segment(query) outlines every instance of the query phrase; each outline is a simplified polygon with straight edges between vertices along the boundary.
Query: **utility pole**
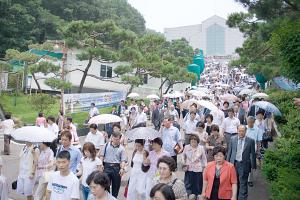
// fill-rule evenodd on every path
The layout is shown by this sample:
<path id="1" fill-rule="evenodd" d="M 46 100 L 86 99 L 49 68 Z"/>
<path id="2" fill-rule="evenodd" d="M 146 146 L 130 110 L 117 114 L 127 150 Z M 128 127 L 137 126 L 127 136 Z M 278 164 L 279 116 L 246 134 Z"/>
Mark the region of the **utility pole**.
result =
<path id="1" fill-rule="evenodd" d="M 64 83 L 65 79 L 65 75 L 64 77 L 65 73 L 64 75 L 65 72 L 65 69 L 64 69 L 67 58 L 67 50 L 66 45 L 64 40 L 63 45 L 63 50 L 62 65 L 62 69 L 61 69 L 62 71 L 61 78 Z M 65 113 L 64 108 L 64 87 L 62 87 L 61 90 L 61 110 L 63 113 L 63 114 Z"/>

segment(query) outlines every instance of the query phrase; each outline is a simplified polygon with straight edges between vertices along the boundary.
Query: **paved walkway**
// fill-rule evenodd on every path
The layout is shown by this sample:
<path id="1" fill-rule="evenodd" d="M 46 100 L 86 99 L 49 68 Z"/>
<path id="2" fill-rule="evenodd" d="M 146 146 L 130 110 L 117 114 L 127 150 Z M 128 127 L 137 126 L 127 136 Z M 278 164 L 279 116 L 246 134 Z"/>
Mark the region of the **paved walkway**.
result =
<path id="1" fill-rule="evenodd" d="M 18 173 L 19 161 L 18 156 L 20 151 L 22 147 L 22 145 L 12 142 L 11 146 L 12 152 L 12 154 L 8 156 L 3 155 L 2 157 L 4 161 L 3 172 L 4 175 L 8 178 L 9 184 L 15 180 L 16 180 Z M 254 187 L 250 188 L 249 189 L 249 200 L 269 200 L 270 198 L 269 193 L 267 190 L 267 186 L 266 182 L 262 176 L 260 170 L 256 170 L 254 178 Z M 123 177 L 122 182 L 122 186 L 120 190 L 118 199 L 121 200 L 126 200 L 123 196 L 124 190 L 124 188 L 127 182 L 130 171 Z M 16 194 L 15 190 L 11 190 L 10 195 L 9 195 L 11 199 L 18 200 L 26 200 L 23 196 Z M 130 155 L 133 150 L 133 143 L 128 144 L 128 151 Z M 184 174 L 184 173 L 180 171 L 181 172 L 176 172 L 177 176 L 183 180 Z M 2 150 L 3 146 L 3 139 L 1 139 L 0 143 L 0 147 Z M 80 137 L 81 141 L 83 141 L 85 137 Z M 180 165 L 179 163 L 179 167 L 180 169 Z"/>

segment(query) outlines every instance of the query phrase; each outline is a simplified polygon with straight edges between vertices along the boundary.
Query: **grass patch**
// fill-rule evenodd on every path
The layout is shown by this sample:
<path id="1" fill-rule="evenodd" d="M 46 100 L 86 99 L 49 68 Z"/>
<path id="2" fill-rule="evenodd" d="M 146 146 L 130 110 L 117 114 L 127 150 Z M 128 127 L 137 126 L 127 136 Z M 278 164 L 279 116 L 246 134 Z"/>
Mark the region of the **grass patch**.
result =
<path id="1" fill-rule="evenodd" d="M 11 112 L 13 117 L 19 118 L 21 121 L 27 124 L 34 124 L 38 113 L 30 104 L 29 95 L 22 95 L 16 96 L 12 95 L 2 94 L 0 97 L 0 103 L 2 106 L 5 112 Z M 72 117 L 74 122 L 78 124 L 79 126 L 83 124 L 88 117 L 88 112 L 82 112 L 80 113 L 74 113 L 70 115 L 66 115 Z M 45 112 L 45 116 L 49 116 L 51 115 L 56 117 L 58 116 L 58 112 L 60 108 L 60 101 L 58 98 L 57 101 L 49 110 Z M 100 114 L 110 113 L 112 108 L 110 107 L 100 108 Z"/>

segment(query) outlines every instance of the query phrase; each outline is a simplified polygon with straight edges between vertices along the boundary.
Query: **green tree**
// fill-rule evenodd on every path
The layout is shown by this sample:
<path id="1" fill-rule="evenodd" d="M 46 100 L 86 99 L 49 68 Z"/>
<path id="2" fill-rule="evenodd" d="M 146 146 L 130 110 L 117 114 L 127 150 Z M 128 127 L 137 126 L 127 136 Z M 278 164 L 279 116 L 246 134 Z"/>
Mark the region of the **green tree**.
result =
<path id="1" fill-rule="evenodd" d="M 38 112 L 48 112 L 51 107 L 57 102 L 56 98 L 52 96 L 47 94 L 40 93 L 38 94 L 34 94 L 29 97 L 28 102 L 33 108 L 34 109 Z"/>
<path id="2" fill-rule="evenodd" d="M 192 74 L 187 72 L 186 67 L 191 61 L 193 50 L 185 39 L 169 41 L 168 43 L 163 35 L 153 32 L 149 32 L 139 37 L 132 43 L 127 43 L 122 47 L 120 59 L 127 62 L 127 65 L 120 65 L 113 70 L 116 74 L 120 75 L 123 82 L 130 85 L 129 94 L 133 88 L 143 84 L 144 76 L 149 76 L 162 79 L 162 83 L 159 89 L 162 89 L 163 86 L 167 81 L 169 84 L 165 93 L 175 84 L 190 81 L 193 76 Z"/>
<path id="3" fill-rule="evenodd" d="M 44 83 L 48 84 L 51 87 L 57 89 L 66 88 L 70 87 L 70 83 L 66 83 L 60 79 L 61 74 L 60 70 L 60 66 L 55 65 L 50 61 L 54 58 L 48 57 L 44 57 L 42 58 L 47 58 L 49 61 L 41 60 L 41 57 L 28 51 L 22 52 L 19 51 L 14 49 L 7 49 L 5 58 L 8 60 L 16 60 L 20 61 L 24 63 L 24 71 L 25 76 L 27 73 L 27 69 L 31 74 L 38 88 L 38 91 L 41 92 L 41 87 L 38 80 L 42 79 L 36 76 L 37 73 L 41 73 L 45 75 L 52 74 L 54 75 L 51 78 Z M 38 44 L 30 45 L 29 47 L 30 49 L 49 50 L 53 50 L 53 45 L 49 43 L 45 43 L 43 44 Z M 44 79 L 46 78 L 41 78 Z"/>
<path id="4" fill-rule="evenodd" d="M 246 38 L 242 48 L 238 48 L 236 51 L 240 56 L 238 60 L 231 62 L 231 65 L 237 67 L 241 66 L 246 67 L 248 72 L 252 74 L 262 74 L 268 79 L 282 74 L 289 78 L 299 82 L 299 68 L 296 67 L 300 65 L 299 58 L 299 41 L 297 40 L 299 37 L 299 28 L 298 24 L 300 15 L 300 2 L 295 0 L 271 0 L 259 1 L 237 0 L 240 3 L 248 10 L 248 13 L 234 13 L 229 16 L 227 23 L 230 27 L 238 27 L 242 33 L 243 32 Z"/>
<path id="5" fill-rule="evenodd" d="M 96 23 L 92 22 L 86 22 L 81 20 L 79 21 L 74 21 L 72 22 L 62 29 L 62 33 L 67 43 L 68 47 L 74 47 L 81 50 L 81 53 L 77 55 L 77 58 L 82 61 L 83 60 L 87 60 L 88 62 L 84 70 L 76 69 L 83 73 L 79 87 L 78 93 L 81 93 L 87 76 L 90 76 L 100 80 L 105 80 L 105 78 L 97 76 L 93 74 L 87 74 L 94 59 L 100 62 L 114 62 L 118 60 L 118 53 L 120 46 L 122 42 L 131 42 L 135 39 L 136 35 L 131 31 L 123 29 L 115 25 L 115 23 L 111 20 Z"/>
<path id="6" fill-rule="evenodd" d="M 78 20 L 98 22 L 102 22 L 109 19 L 115 21 L 116 25 L 125 29 L 128 29 L 138 34 L 141 34 L 145 32 L 145 21 L 141 14 L 134 8 L 125 0 L 50 0 L 42 0 L 42 4 L 44 8 L 48 10 L 53 14 L 69 22 Z"/>
<path id="7" fill-rule="evenodd" d="M 0 0 L 0 44 L 0 57 L 3 58 L 7 49 L 16 49 L 20 51 L 26 50 L 29 44 L 38 42 L 39 43 L 44 42 L 46 38 L 50 38 L 54 35 L 57 35 L 56 30 L 59 25 L 62 21 L 58 17 L 51 14 L 41 6 L 41 0 L 32 0 L 28 1 L 18 0 Z"/>

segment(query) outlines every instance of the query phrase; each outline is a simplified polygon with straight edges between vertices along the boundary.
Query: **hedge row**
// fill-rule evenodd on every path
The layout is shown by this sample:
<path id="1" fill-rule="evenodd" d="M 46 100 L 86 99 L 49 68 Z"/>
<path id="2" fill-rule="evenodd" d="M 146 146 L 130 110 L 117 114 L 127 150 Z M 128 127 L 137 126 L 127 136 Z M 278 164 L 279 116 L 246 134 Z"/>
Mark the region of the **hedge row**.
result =
<path id="1" fill-rule="evenodd" d="M 266 151 L 263 167 L 263 172 L 271 186 L 272 200 L 294 200 L 300 198 L 300 108 L 293 104 L 293 98 L 300 97 L 300 93 L 275 90 L 268 91 L 270 99 L 281 111 L 283 115 L 282 117 L 277 117 L 276 120 L 279 130 L 282 136 L 276 139 L 274 147 Z"/>

